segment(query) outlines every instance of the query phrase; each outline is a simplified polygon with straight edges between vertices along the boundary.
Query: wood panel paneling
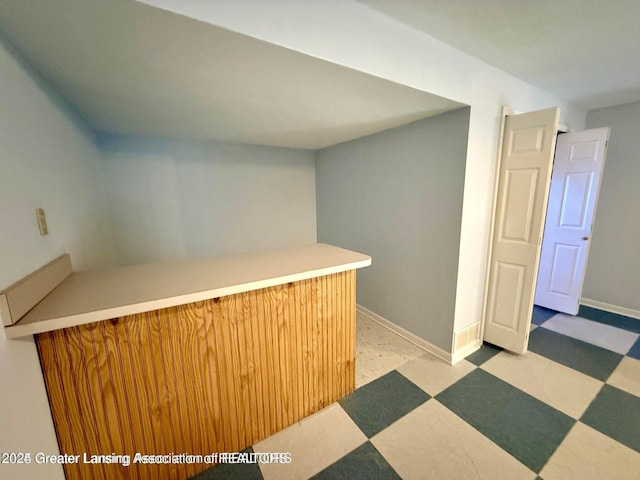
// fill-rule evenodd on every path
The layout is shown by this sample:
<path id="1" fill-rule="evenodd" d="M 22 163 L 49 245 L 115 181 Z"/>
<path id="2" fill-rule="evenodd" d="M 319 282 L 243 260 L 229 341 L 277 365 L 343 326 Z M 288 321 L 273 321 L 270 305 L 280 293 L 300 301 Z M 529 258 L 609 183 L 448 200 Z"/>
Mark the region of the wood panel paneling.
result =
<path id="1" fill-rule="evenodd" d="M 355 270 L 302 281 L 40 334 L 36 337 L 61 453 L 81 455 L 79 464 L 67 464 L 64 469 L 68 479 L 184 479 L 208 467 L 203 463 L 158 465 L 132 463 L 135 454 L 183 454 L 206 455 L 213 452 L 235 452 L 255 443 L 322 408 L 354 390 L 355 381 Z M 89 455 L 131 455 L 132 465 L 82 463 L 84 452 Z"/>

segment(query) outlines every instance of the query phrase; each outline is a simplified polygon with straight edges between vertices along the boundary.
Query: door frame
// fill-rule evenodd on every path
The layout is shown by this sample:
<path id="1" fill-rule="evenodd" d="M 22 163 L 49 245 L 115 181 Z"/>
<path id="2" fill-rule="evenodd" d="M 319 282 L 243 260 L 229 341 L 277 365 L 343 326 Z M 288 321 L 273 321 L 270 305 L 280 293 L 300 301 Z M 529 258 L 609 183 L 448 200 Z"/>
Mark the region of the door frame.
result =
<path id="1" fill-rule="evenodd" d="M 502 162 L 502 154 L 505 130 L 506 118 L 514 113 L 513 108 L 506 106 L 501 106 L 501 113 L 498 139 L 496 168 L 494 178 L 492 205 L 491 212 L 487 254 L 485 263 L 486 267 L 484 283 L 483 301 L 483 305 L 481 321 L 480 336 L 481 342 L 484 341 L 485 327 L 486 323 L 487 307 L 491 269 L 491 262 L 493 250 L 493 241 L 495 230 L 496 215 L 498 195 L 500 169 Z"/>

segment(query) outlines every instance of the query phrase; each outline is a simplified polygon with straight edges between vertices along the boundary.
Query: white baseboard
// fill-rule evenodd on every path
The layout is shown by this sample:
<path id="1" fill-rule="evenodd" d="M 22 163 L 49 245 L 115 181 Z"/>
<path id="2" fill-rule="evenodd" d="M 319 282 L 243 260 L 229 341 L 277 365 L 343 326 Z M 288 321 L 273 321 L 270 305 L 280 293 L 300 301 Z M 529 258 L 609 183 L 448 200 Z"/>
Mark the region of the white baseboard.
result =
<path id="1" fill-rule="evenodd" d="M 450 364 L 452 364 L 452 354 L 436 346 L 416 335 L 408 331 L 374 312 L 358 304 L 356 307 L 357 312 L 380 324 L 410 342 L 421 348 L 427 352 L 432 354 L 440 358 Z"/>
<path id="2" fill-rule="evenodd" d="M 624 307 L 614 305 L 586 298 L 581 298 L 580 303 L 586 306 L 618 314 L 640 320 L 640 311 Z"/>

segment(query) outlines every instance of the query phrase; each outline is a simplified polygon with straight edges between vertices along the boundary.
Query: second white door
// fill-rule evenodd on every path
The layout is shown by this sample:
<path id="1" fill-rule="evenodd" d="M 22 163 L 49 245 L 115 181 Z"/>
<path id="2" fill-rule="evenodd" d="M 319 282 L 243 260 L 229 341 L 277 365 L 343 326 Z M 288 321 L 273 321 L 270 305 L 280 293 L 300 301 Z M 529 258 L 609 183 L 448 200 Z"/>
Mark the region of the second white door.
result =
<path id="1" fill-rule="evenodd" d="M 577 314 L 582 290 L 590 241 L 609 133 L 608 127 L 563 134 L 558 136 L 540 262 L 534 304 L 573 315 Z"/>

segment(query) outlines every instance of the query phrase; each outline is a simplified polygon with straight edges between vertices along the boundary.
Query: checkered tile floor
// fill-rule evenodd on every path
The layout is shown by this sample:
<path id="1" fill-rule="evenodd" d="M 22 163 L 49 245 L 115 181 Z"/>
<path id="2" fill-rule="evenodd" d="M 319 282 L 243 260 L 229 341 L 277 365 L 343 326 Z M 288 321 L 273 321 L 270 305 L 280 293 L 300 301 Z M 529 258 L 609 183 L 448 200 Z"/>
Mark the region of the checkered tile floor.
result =
<path id="1" fill-rule="evenodd" d="M 199 474 L 196 479 L 398 479 L 640 479 L 640 321 L 582 307 L 577 318 L 535 307 L 528 354 L 516 356 L 487 345 L 453 367 L 427 354 L 399 358 L 408 359 L 360 387 L 352 394 L 312 416 L 248 448 L 249 452 L 291 452 L 291 464 L 219 465 Z"/>

